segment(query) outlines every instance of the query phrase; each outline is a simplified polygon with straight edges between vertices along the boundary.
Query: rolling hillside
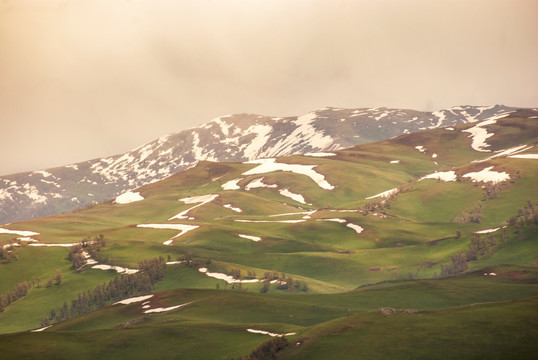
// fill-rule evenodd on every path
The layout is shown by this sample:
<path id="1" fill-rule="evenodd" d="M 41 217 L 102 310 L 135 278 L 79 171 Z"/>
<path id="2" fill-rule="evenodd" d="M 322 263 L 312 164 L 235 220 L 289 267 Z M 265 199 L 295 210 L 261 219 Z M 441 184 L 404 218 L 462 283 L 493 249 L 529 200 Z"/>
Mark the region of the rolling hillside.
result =
<path id="1" fill-rule="evenodd" d="M 112 198 L 124 191 L 163 179 L 177 172 L 192 167 L 199 161 L 246 161 L 259 158 L 338 149 L 360 144 L 382 140 L 403 134 L 429 129 L 475 122 L 516 110 L 505 106 L 497 105 L 488 107 L 462 106 L 431 113 L 409 110 L 378 108 L 368 109 L 348 109 L 326 108 L 310 112 L 302 116 L 281 118 L 249 114 L 239 114 L 223 116 L 198 127 L 167 135 L 126 153 L 45 170 L 0 176 L 0 224 L 56 214 Z"/>
<path id="2" fill-rule="evenodd" d="M 482 121 L 432 129 L 344 149 L 227 163 L 200 161 L 195 167 L 123 194 L 117 198 L 80 211 L 5 225 L 0 230 L 0 239 L 4 257 L 0 266 L 0 295 L 10 292 L 23 294 L 4 305 L 0 317 L 0 341 L 7 358 L 51 356 L 56 358 L 79 357 L 148 357 L 143 339 L 150 339 L 161 358 L 175 358 L 179 352 L 187 358 L 218 358 L 246 356 L 266 341 L 285 334 L 288 344 L 276 342 L 266 348 L 280 348 L 277 358 L 355 358 L 359 348 L 367 358 L 387 358 L 395 355 L 387 352 L 392 346 L 404 358 L 435 358 L 440 351 L 449 357 L 528 358 L 535 353 L 538 245 L 536 202 L 538 198 L 538 111 L 526 109 L 487 118 Z M 78 265 L 68 259 L 68 251 L 80 257 Z M 19 285 L 26 281 L 29 287 L 24 295 Z M 467 344 L 460 352 L 452 342 Z M 133 300 L 113 305 L 126 297 Z"/>

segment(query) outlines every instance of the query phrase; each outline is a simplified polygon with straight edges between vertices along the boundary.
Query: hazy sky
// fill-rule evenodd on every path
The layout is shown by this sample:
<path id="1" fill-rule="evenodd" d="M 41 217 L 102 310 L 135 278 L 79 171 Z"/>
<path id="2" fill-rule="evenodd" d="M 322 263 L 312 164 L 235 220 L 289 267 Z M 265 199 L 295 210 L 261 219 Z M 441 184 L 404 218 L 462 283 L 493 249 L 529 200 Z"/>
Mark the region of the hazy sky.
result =
<path id="1" fill-rule="evenodd" d="M 278 116 L 299 115 L 324 106 L 347 107 L 395 107 L 431 110 L 465 104 L 486 105 L 500 103 L 513 106 L 538 107 L 538 0 L 524 0 L 361 0 L 68 0 L 0 0 L 0 174 L 47 168 L 123 152 L 163 135 L 198 125 L 223 114 L 247 112 Z"/>

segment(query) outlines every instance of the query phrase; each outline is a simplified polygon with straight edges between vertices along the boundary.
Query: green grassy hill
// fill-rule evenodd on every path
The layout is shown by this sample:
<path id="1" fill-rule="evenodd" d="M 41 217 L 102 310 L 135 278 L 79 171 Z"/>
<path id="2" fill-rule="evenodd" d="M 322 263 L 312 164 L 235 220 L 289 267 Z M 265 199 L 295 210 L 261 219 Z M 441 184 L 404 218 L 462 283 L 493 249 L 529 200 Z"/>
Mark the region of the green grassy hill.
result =
<path id="1" fill-rule="evenodd" d="M 447 357 L 455 357 L 458 349 L 448 349 L 450 340 L 467 344 L 461 356 L 505 358 L 517 346 L 522 358 L 529 350 L 530 331 L 520 337 L 515 329 L 529 330 L 535 321 L 538 239 L 536 211 L 538 162 L 531 154 L 537 154 L 538 112 L 526 110 L 492 121 L 421 132 L 335 152 L 331 157 L 293 156 L 252 163 L 199 163 L 197 167 L 135 190 L 145 199 L 123 205 L 110 201 L 80 211 L 2 226 L 13 231 L 32 231 L 31 242 L 22 235 L 1 233 L 0 294 L 5 294 L 0 319 L 0 341 L 8 357 L 68 357 L 77 351 L 77 357 L 143 357 L 142 339 L 149 337 L 163 358 L 173 358 L 178 351 L 190 358 L 244 357 L 270 336 L 246 332 L 247 327 L 282 333 L 295 332 L 288 347 L 278 353 L 284 358 L 328 358 L 331 353 L 347 359 L 362 348 L 366 357 L 431 358 L 435 348 L 446 348 Z M 144 314 L 141 303 L 103 307 L 92 305 L 80 315 L 72 311 L 58 323 L 50 311 L 59 312 L 65 301 L 68 308 L 79 294 L 90 297 L 95 288 L 120 276 L 115 270 L 97 270 L 89 264 L 76 270 L 68 258 L 68 247 L 57 246 L 93 239 L 102 234 L 106 242 L 94 256 L 99 264 L 138 270 L 142 261 L 161 256 L 169 262 L 163 275 L 155 278 L 150 290 L 140 288 L 106 300 L 101 306 L 140 293 L 153 293 L 149 308 L 189 304 L 169 312 Z M 418 310 L 387 317 L 372 311 L 383 307 Z M 462 320 L 486 333 L 480 337 L 455 329 Z M 13 298 L 13 290 L 24 281 L 31 285 L 25 295 Z M 384 353 L 390 342 L 382 333 L 394 333 L 394 353 Z M 486 318 L 494 316 L 496 332 L 487 331 Z M 27 332 L 48 322 L 55 323 L 41 333 Z M 409 346 L 427 333 L 429 341 L 420 347 Z M 185 234 L 171 226 L 192 225 Z M 113 346 L 119 350 L 107 353 L 104 348 Z M 138 227 L 158 223 L 162 228 Z M 61 284 L 56 284 L 57 269 L 61 274 Z M 35 350 L 24 344 L 39 343 Z M 496 344 L 486 352 L 484 344 Z"/>

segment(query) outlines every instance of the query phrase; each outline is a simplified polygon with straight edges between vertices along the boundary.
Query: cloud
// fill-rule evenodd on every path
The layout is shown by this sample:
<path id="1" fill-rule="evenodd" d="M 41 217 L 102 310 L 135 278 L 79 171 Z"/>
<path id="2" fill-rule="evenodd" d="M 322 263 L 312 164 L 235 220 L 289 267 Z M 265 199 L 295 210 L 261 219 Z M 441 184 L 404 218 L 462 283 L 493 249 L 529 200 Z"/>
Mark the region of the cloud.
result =
<path id="1" fill-rule="evenodd" d="M 0 2 L 0 99 L 1 143 L 11 151 L 0 154 L 0 174 L 47 167 L 123 152 L 164 134 L 195 126 L 219 115 L 238 112 L 251 112 L 272 115 L 298 115 L 323 106 L 352 107 L 384 106 L 422 109 L 448 107 L 461 104 L 484 104 L 503 103 L 516 106 L 536 106 L 535 95 L 538 91 L 538 27 L 533 18 L 538 6 L 534 1 L 493 2 L 489 1 L 330 1 L 246 0 L 120 1 L 101 0 L 83 1 L 22 0 Z"/>

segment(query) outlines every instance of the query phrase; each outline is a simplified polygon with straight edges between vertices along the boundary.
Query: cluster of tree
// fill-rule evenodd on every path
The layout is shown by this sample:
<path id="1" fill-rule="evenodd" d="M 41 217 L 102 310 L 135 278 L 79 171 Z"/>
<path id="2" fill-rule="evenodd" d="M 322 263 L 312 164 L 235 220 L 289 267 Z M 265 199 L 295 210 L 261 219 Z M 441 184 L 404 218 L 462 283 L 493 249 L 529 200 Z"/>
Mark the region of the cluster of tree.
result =
<path id="1" fill-rule="evenodd" d="M 93 289 L 79 294 L 76 298 L 72 299 L 69 306 L 67 300 L 58 310 L 52 309 L 49 316 L 41 319 L 42 326 L 47 326 L 53 323 L 67 319 L 105 306 L 109 303 L 119 301 L 123 299 L 151 292 L 153 289 L 154 282 L 160 279 L 164 276 L 164 271 L 167 263 L 163 257 L 143 261 L 139 264 L 141 272 L 133 274 L 123 274 L 105 283 L 98 285 Z"/>
<path id="2" fill-rule="evenodd" d="M 94 237 L 91 241 L 88 235 L 82 242 L 82 245 L 93 259 L 100 263 L 108 263 L 108 258 L 100 254 L 100 249 L 106 246 L 106 242 L 104 235 L 100 234 Z"/>
<path id="3" fill-rule="evenodd" d="M 241 279 L 241 270 L 236 268 L 232 268 L 231 271 L 231 276 L 236 279 Z M 247 274 L 246 278 L 249 279 L 253 279 L 257 278 L 257 275 L 255 271 L 251 270 L 247 270 Z"/>
<path id="4" fill-rule="evenodd" d="M 6 292 L 7 293 L 0 294 L 0 311 L 1 313 L 4 309 L 6 307 L 12 303 L 25 296 L 31 287 L 28 282 L 24 281 L 16 285 L 14 289 Z"/>
<path id="5" fill-rule="evenodd" d="M 515 226 L 517 225 L 522 226 L 534 224 L 534 225 L 538 225 L 538 210 L 536 205 L 534 201 L 528 200 L 524 207 L 518 210 L 518 215 L 510 218 L 508 222 L 509 226 Z"/>
<path id="6" fill-rule="evenodd" d="M 471 242 L 468 249 L 467 257 L 467 261 L 476 261 L 481 256 L 490 255 L 494 252 L 494 248 L 496 244 L 496 240 L 493 234 L 490 234 L 486 237 L 481 237 L 480 234 L 474 234 L 471 239 Z M 502 242 L 504 238 L 505 230 L 503 228 L 501 240 Z"/>
<path id="7" fill-rule="evenodd" d="M 198 267 L 202 266 L 203 261 L 200 259 L 194 259 L 192 253 L 189 252 L 183 256 L 178 257 L 178 260 L 181 261 L 185 262 L 186 265 L 190 267 L 198 268 Z M 205 263 L 209 265 L 211 263 L 211 259 L 207 259 Z"/>
<path id="8" fill-rule="evenodd" d="M 490 233 L 484 236 L 475 233 L 471 238 L 467 253 L 462 252 L 452 256 L 450 264 L 441 266 L 441 276 L 455 275 L 468 269 L 467 262 L 476 261 L 485 256 L 490 256 L 496 251 L 498 247 L 503 245 L 507 238 L 507 232 L 511 231 L 518 235 L 522 227 L 527 226 L 534 226 L 538 225 L 538 213 L 536 204 L 529 199 L 526 204 L 522 208 L 518 210 L 518 215 L 510 217 L 507 226 L 495 232 Z M 457 238 L 462 234 L 458 231 Z"/>
<path id="9" fill-rule="evenodd" d="M 495 183 L 491 182 L 487 182 L 483 189 L 484 199 L 484 200 L 493 199 L 498 197 L 498 195 L 502 189 L 502 187 L 507 184 L 504 182 L 497 182 Z"/>
<path id="10" fill-rule="evenodd" d="M 468 212 L 461 213 L 463 214 L 459 216 L 458 216 L 453 219 L 453 222 L 458 223 L 480 223 L 482 218 L 482 205 L 480 201 L 475 207 Z"/>
<path id="11" fill-rule="evenodd" d="M 148 275 L 151 282 L 152 283 L 163 278 L 165 274 L 166 268 L 166 261 L 161 255 L 160 257 L 142 261 L 139 265 L 140 272 L 144 273 Z"/>
<path id="12" fill-rule="evenodd" d="M 308 286 L 306 282 L 302 282 L 294 279 L 290 276 L 285 276 L 287 275 L 281 272 L 280 277 L 277 271 L 266 271 L 264 275 L 263 285 L 259 292 L 266 293 L 270 290 L 271 281 L 276 280 L 275 284 L 277 289 L 281 290 L 285 290 L 290 292 L 299 291 L 308 291 Z"/>
<path id="13" fill-rule="evenodd" d="M 385 197 L 376 198 L 365 204 L 359 208 L 359 211 L 366 215 L 370 213 L 381 212 L 386 211 L 384 210 L 390 209 L 391 205 L 396 199 L 398 192 L 395 192 Z"/>
<path id="14" fill-rule="evenodd" d="M 441 265 L 441 276 L 446 276 L 455 275 L 465 271 L 468 267 L 467 260 L 467 256 L 465 252 L 461 252 L 451 256 L 451 260 L 450 264 L 446 265 Z"/>
<path id="15" fill-rule="evenodd" d="M 83 270 L 85 263 L 86 265 L 87 260 L 83 253 L 86 252 L 89 256 L 95 260 L 100 263 L 108 263 L 108 258 L 100 254 L 100 249 L 106 245 L 106 241 L 103 235 L 99 234 L 101 235 L 94 237 L 92 241 L 89 236 L 85 237 L 80 244 L 76 244 L 72 246 L 68 249 L 68 259 L 72 262 L 74 271 L 79 271 Z"/>
<path id="16" fill-rule="evenodd" d="M 224 358 L 224 360 L 269 360 L 276 359 L 277 353 L 286 348 L 289 344 L 287 338 L 283 337 L 274 337 L 268 340 L 261 344 L 252 351 L 249 355 L 245 357 L 233 358 Z"/>
<path id="17" fill-rule="evenodd" d="M 17 258 L 14 247 L 12 246 L 8 246 L 4 247 L 4 246 L 0 244 L 0 262 L 9 262 Z"/>
<path id="18" fill-rule="evenodd" d="M 63 276 L 60 270 L 58 269 L 56 269 L 55 275 L 54 279 L 51 275 L 51 278 L 50 276 L 46 284 L 46 287 L 49 288 L 53 286 L 54 284 L 59 285 L 61 285 L 63 278 Z M 35 278 L 32 282 L 37 281 L 38 287 L 40 287 L 41 281 L 40 277 L 36 279 Z"/>

